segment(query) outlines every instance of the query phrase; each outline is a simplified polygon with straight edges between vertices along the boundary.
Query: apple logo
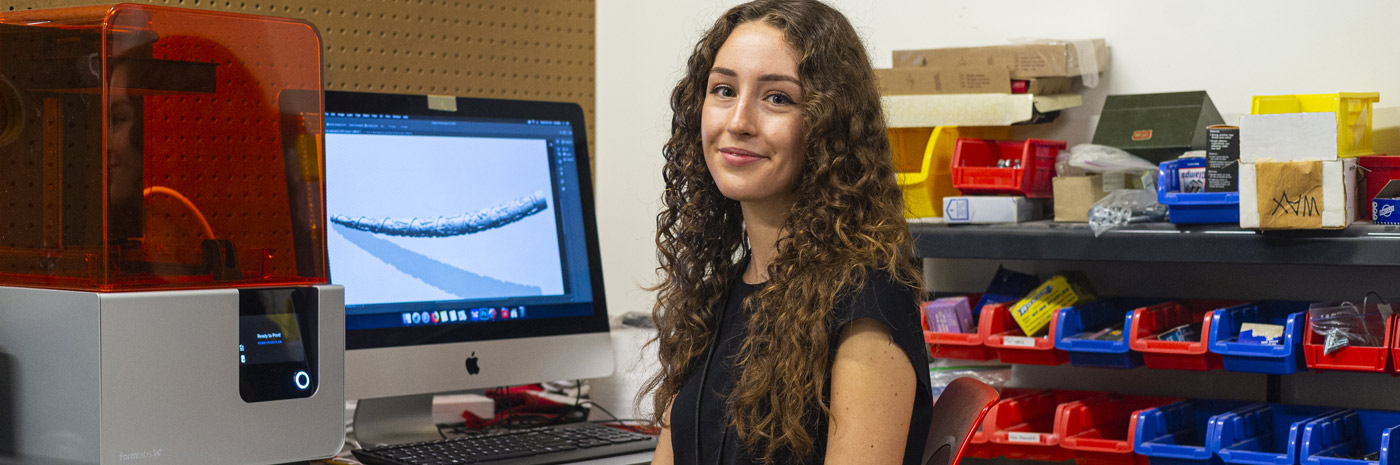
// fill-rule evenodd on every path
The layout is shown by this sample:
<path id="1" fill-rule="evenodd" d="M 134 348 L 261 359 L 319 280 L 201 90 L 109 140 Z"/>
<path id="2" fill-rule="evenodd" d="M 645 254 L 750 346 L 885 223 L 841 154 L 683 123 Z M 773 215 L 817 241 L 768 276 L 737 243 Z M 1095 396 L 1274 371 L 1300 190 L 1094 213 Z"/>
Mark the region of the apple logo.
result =
<path id="1" fill-rule="evenodd" d="M 471 356 L 465 360 L 465 365 L 466 369 L 470 375 L 475 375 L 479 373 L 480 369 L 478 363 L 478 359 L 475 355 L 475 352 L 472 352 Z"/>

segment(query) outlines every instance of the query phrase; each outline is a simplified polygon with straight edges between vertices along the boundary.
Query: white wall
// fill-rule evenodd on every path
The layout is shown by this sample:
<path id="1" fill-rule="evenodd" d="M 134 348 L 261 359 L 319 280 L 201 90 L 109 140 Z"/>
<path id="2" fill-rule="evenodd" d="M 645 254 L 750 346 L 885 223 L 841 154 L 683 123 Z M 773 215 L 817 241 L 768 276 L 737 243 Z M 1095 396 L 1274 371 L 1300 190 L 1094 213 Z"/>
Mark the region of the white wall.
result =
<path id="1" fill-rule="evenodd" d="M 842 0 L 830 2 L 845 13 L 863 35 L 876 67 L 888 67 L 893 49 L 1000 44 L 1016 39 L 1105 37 L 1112 49 L 1112 66 L 1099 88 L 1084 91 L 1085 106 L 1065 112 L 1059 121 L 1042 127 L 1019 130 L 1017 136 L 1051 136 L 1076 144 L 1090 140 L 1105 95 L 1206 89 L 1228 123 L 1247 112 L 1251 95 L 1380 91 L 1383 99 L 1375 111 L 1377 151 L 1400 154 L 1400 107 L 1389 101 L 1400 98 L 1400 25 L 1400 2 L 1370 1 L 1250 0 L 1246 1 L 994 0 Z M 686 57 L 703 30 L 732 2 L 597 0 L 597 169 L 598 217 L 610 313 L 651 310 L 652 299 L 638 287 L 655 281 L 654 222 L 660 191 L 661 148 L 669 129 L 668 93 L 680 75 Z"/>

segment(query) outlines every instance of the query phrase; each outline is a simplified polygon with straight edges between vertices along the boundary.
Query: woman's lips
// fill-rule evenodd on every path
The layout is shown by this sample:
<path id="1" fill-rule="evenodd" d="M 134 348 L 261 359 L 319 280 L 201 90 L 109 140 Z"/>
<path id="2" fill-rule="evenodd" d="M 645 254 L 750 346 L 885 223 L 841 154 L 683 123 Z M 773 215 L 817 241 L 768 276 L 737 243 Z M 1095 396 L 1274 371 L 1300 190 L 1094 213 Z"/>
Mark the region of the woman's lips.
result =
<path id="1" fill-rule="evenodd" d="M 727 163 L 736 166 L 745 166 L 768 158 L 747 150 L 736 148 L 723 148 L 719 150 Z"/>

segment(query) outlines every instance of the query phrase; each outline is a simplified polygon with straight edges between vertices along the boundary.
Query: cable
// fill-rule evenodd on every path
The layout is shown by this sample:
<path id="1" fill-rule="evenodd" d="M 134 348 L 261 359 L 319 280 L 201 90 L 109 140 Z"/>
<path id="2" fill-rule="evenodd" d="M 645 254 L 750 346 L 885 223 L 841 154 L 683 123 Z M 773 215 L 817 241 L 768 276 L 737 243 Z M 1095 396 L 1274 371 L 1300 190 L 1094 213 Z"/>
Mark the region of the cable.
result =
<path id="1" fill-rule="evenodd" d="M 183 205 L 193 213 L 196 219 L 200 222 L 205 238 L 211 240 L 216 238 L 209 222 L 199 209 L 192 201 L 178 192 L 171 188 L 160 186 L 153 186 L 143 190 L 143 197 L 149 197 L 153 194 L 163 194 L 172 197 Z"/>

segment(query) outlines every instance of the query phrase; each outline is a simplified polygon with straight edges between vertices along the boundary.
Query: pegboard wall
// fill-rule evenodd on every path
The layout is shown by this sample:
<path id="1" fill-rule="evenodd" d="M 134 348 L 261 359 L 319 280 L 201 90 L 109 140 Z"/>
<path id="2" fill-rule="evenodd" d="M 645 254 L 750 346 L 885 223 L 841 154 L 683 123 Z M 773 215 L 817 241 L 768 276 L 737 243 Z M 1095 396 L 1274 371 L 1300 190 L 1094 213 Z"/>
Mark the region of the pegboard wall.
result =
<path id="1" fill-rule="evenodd" d="M 128 0 L 140 3 L 306 19 L 320 28 L 324 47 L 325 90 L 340 90 L 575 102 L 582 106 L 587 121 L 590 155 L 594 146 L 595 0 L 467 0 Z M 18 10 L 94 4 L 92 0 L 0 0 L 0 9 Z"/>

